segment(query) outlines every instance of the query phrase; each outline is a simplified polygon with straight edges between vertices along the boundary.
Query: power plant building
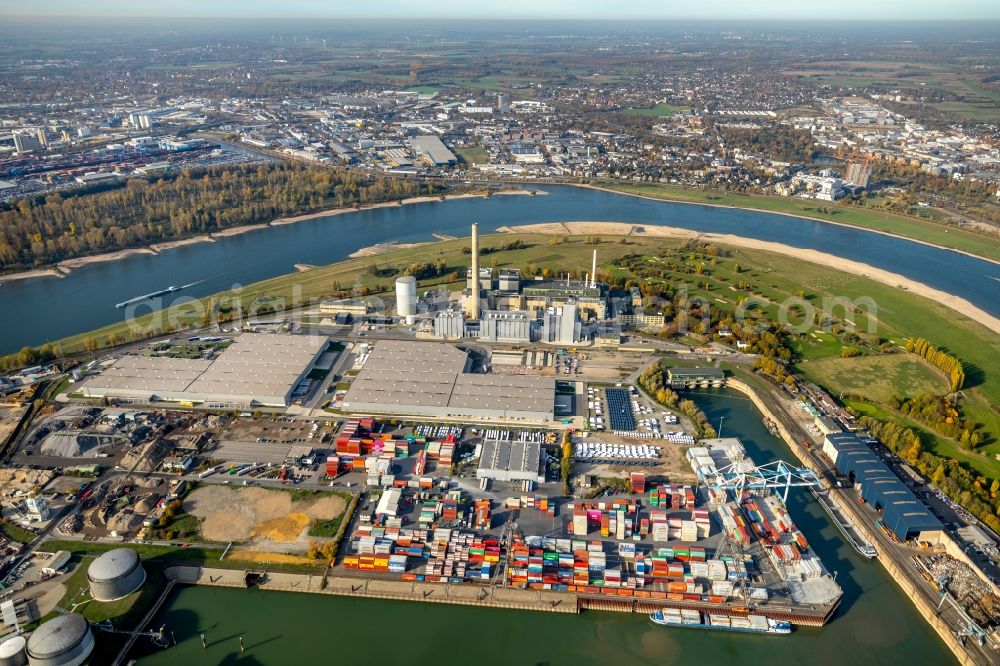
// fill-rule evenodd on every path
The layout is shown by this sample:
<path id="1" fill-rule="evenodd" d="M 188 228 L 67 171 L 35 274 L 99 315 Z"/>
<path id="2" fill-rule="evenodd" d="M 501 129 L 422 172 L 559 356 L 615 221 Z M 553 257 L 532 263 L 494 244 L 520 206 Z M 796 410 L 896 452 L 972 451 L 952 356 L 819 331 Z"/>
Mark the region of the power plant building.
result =
<path id="1" fill-rule="evenodd" d="M 520 292 L 521 273 L 519 269 L 513 268 L 500 268 L 498 278 L 498 290 L 502 292 Z"/>
<path id="2" fill-rule="evenodd" d="M 376 344 L 343 400 L 343 409 L 358 413 L 364 413 L 503 420 L 550 421 L 554 419 L 555 403 L 555 381 L 549 377 L 474 374 L 469 372 L 471 361 L 466 353 L 447 344 L 391 340 L 381 340 Z"/>
<path id="3" fill-rule="evenodd" d="M 458 311 L 450 310 L 437 313 L 434 319 L 434 336 L 446 339 L 460 339 L 466 336 L 465 325 L 465 317 L 463 313 Z"/>
<path id="4" fill-rule="evenodd" d="M 286 407 L 292 402 L 293 396 L 328 345 L 326 336 L 265 334 L 247 334 L 237 335 L 232 344 L 213 359 L 185 359 L 160 356 L 123 356 L 83 385 L 80 392 L 86 397 L 136 403 L 183 402 L 214 408 Z"/>
<path id="5" fill-rule="evenodd" d="M 547 343 L 566 344 L 572 344 L 579 341 L 581 329 L 576 306 L 572 305 L 568 305 L 558 308 L 551 308 L 545 311 L 542 316 L 542 341 Z"/>
<path id="6" fill-rule="evenodd" d="M 94 637 L 88 621 L 80 614 L 72 613 L 56 617 L 44 623 L 29 636 L 26 648 L 29 664 L 33 666 L 78 666 L 86 662 L 94 649 Z"/>
<path id="7" fill-rule="evenodd" d="M 87 569 L 87 577 L 91 595 L 95 600 L 105 602 L 116 600 L 127 596 L 138 590 L 145 583 L 146 575 L 139 557 L 135 551 L 128 548 L 119 548 L 106 552 L 93 561 Z"/>
<path id="8" fill-rule="evenodd" d="M 534 319 L 528 311 L 507 311 L 489 310 L 484 312 L 480 324 L 479 340 L 494 342 L 527 343 L 531 341 L 531 330 Z"/>

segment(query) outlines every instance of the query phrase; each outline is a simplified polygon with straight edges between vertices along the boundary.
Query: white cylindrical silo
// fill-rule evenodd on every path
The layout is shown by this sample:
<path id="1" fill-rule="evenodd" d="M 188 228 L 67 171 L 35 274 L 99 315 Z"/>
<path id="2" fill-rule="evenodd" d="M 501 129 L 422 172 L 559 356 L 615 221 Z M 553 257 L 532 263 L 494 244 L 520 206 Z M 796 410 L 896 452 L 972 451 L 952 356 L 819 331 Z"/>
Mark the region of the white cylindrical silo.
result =
<path id="1" fill-rule="evenodd" d="M 411 318 L 416 315 L 416 301 L 417 303 L 416 288 L 417 284 L 414 276 L 404 276 L 396 279 L 395 283 L 396 295 L 396 303 L 397 313 L 400 317 Z"/>
<path id="2" fill-rule="evenodd" d="M 26 651 L 26 641 L 23 636 L 17 635 L 0 642 L 0 666 L 27 666 L 28 662 Z"/>

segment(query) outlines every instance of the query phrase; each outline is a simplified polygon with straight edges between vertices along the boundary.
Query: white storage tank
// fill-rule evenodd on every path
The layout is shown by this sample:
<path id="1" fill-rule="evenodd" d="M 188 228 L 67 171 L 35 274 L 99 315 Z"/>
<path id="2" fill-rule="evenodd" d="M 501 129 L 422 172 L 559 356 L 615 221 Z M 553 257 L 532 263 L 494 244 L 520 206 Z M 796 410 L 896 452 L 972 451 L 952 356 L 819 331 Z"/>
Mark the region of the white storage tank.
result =
<path id="1" fill-rule="evenodd" d="M 15 636 L 0 643 L 0 666 L 26 666 L 28 663 L 26 652 L 26 639 L 22 636 Z"/>
<path id="2" fill-rule="evenodd" d="M 66 614 L 53 619 L 43 624 L 31 634 L 27 642 L 26 649 L 29 666 L 78 666 L 87 660 L 94 648 L 94 637 L 88 622 L 84 617 L 78 614 Z"/>
<path id="3" fill-rule="evenodd" d="M 406 318 L 407 323 L 412 323 L 413 318 L 416 314 L 416 308 L 417 298 L 416 294 L 417 284 L 416 278 L 412 276 L 402 276 L 395 280 L 397 314 L 401 317 Z"/>
<path id="4" fill-rule="evenodd" d="M 110 601 L 125 597 L 139 589 L 145 581 L 146 575 L 136 552 L 128 548 L 119 548 L 107 552 L 95 559 L 88 568 L 87 573 L 91 596 L 98 601 Z"/>

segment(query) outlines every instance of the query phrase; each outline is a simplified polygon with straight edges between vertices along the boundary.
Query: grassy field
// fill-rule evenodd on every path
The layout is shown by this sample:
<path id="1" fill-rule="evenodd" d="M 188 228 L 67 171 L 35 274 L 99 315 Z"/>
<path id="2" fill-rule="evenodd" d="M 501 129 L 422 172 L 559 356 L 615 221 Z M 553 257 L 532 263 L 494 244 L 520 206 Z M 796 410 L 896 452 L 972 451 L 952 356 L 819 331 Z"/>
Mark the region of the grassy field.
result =
<path id="1" fill-rule="evenodd" d="M 689 111 L 689 107 L 684 107 L 663 103 L 647 108 L 632 108 L 626 109 L 622 112 L 631 115 L 653 117 L 660 117 L 671 116 L 680 112 Z"/>
<path id="2" fill-rule="evenodd" d="M 868 397 L 878 402 L 886 402 L 891 396 L 911 397 L 925 392 L 940 394 L 947 391 L 948 387 L 943 377 L 914 354 L 897 354 L 848 358 L 830 358 L 801 362 L 798 367 L 808 378 L 823 383 L 827 389 L 836 395 L 861 391 Z"/>
<path id="3" fill-rule="evenodd" d="M 965 230 L 925 220 L 921 220 L 852 206 L 815 202 L 799 198 L 756 195 L 714 193 L 648 183 L 626 183 L 610 181 L 597 183 L 601 187 L 615 191 L 660 199 L 685 202 L 729 206 L 800 215 L 894 234 L 932 244 L 964 251 L 979 256 L 1000 261 L 1000 240 Z M 829 209 L 830 213 L 819 211 L 820 208 Z"/>
<path id="4" fill-rule="evenodd" d="M 479 146 L 473 146 L 465 148 L 458 148 L 454 151 L 463 163 L 470 164 L 477 164 L 486 163 L 490 160 L 486 150 Z"/>
<path id="5" fill-rule="evenodd" d="M 0 532 L 8 539 L 21 543 L 28 543 L 33 542 L 37 535 L 29 530 L 23 528 L 7 520 L 0 520 Z"/>

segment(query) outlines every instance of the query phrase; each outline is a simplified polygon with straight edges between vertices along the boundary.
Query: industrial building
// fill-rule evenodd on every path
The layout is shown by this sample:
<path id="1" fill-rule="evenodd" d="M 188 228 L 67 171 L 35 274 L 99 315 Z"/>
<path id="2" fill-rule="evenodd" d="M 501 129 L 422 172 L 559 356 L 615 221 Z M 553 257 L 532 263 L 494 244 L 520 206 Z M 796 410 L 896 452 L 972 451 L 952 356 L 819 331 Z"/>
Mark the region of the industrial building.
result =
<path id="1" fill-rule="evenodd" d="M 901 542 L 915 537 L 922 540 L 935 541 L 944 528 L 941 523 L 913 493 L 855 433 L 834 433 L 825 436 L 822 450 L 833 462 L 837 469 L 851 481 L 859 491 L 862 498 L 870 505 L 883 513 L 883 523 Z"/>
<path id="2" fill-rule="evenodd" d="M 542 314 L 542 326 L 541 341 L 551 343 L 570 345 L 580 340 L 581 327 L 576 306 L 572 305 L 566 305 L 561 307 L 550 308 Z"/>
<path id="3" fill-rule="evenodd" d="M 88 380 L 80 389 L 84 397 L 136 403 L 175 402 L 221 409 L 229 408 L 284 407 L 290 405 L 294 394 L 327 346 L 329 340 L 324 336 L 249 334 L 239 335 L 215 360 L 170 358 L 163 356 L 122 356 L 98 375 Z"/>
<path id="4" fill-rule="evenodd" d="M 351 412 L 506 420 L 552 421 L 554 417 L 555 401 L 555 381 L 551 378 L 540 377 L 473 374 L 469 372 L 471 361 L 466 353 L 449 345 L 431 342 L 383 340 L 377 343 L 343 400 L 343 408 Z"/>
<path id="5" fill-rule="evenodd" d="M 78 666 L 86 662 L 94 649 L 94 637 L 88 622 L 82 615 L 71 613 L 56 617 L 44 623 L 31 634 L 27 642 L 26 651 L 31 666 Z"/>
<path id="6" fill-rule="evenodd" d="M 365 315 L 372 311 L 371 304 L 367 301 L 362 300 L 342 299 L 344 300 L 326 301 L 321 302 L 319 306 L 319 312 L 322 314 L 340 314 Z"/>
<path id="7" fill-rule="evenodd" d="M 457 163 L 457 158 L 443 143 L 437 136 L 431 135 L 423 135 L 414 137 L 409 140 L 411 146 L 416 153 L 431 163 L 432 166 L 447 166 Z"/>
<path id="8" fill-rule="evenodd" d="M 528 311 L 512 310 L 507 311 L 489 310 L 483 313 L 480 325 L 479 340 L 494 342 L 523 343 L 529 342 L 532 338 L 531 332 L 532 324 L 535 320 Z"/>
<path id="9" fill-rule="evenodd" d="M 476 472 L 476 478 L 498 481 L 530 481 L 534 483 L 543 483 L 545 479 L 541 464 L 541 445 L 536 442 L 513 442 L 485 441 L 482 445 L 479 463 Z"/>
<path id="10" fill-rule="evenodd" d="M 87 575 L 91 596 L 98 601 L 107 602 L 122 598 L 138 590 L 145 583 L 146 575 L 139 557 L 135 551 L 128 548 L 118 548 L 106 552 L 94 560 L 87 569 Z"/>
<path id="11" fill-rule="evenodd" d="M 667 372 L 668 376 L 668 383 L 671 388 L 691 388 L 711 386 L 715 387 L 722 386 L 725 382 L 725 374 L 722 369 L 711 367 L 698 367 L 694 368 L 669 368 Z"/>

